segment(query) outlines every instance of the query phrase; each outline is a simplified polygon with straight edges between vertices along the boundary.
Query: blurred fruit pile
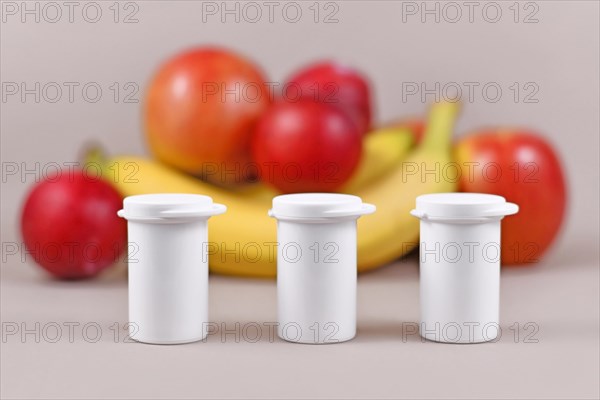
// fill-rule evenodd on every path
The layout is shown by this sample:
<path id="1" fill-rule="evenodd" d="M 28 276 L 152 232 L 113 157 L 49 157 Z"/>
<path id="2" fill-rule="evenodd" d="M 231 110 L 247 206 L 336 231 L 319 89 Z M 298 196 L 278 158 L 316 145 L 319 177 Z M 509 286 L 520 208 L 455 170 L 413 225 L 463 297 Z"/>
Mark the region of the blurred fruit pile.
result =
<path id="1" fill-rule="evenodd" d="M 101 169 L 101 179 L 50 179 L 34 188 L 27 199 L 22 218 L 23 238 L 28 249 L 45 248 L 52 244 L 64 255 L 68 247 L 75 256 L 50 258 L 44 251 L 32 252 L 37 262 L 55 276 L 63 278 L 81 278 L 95 275 L 118 257 L 125 247 L 125 223 L 115 215 L 123 196 L 148 193 L 171 192 L 204 194 L 229 207 L 227 213 L 211 220 L 209 230 L 210 270 L 222 274 L 271 277 L 276 274 L 276 224 L 266 216 L 274 194 L 298 192 L 341 192 L 355 194 L 378 207 L 374 215 L 359 220 L 358 271 L 366 271 L 391 262 L 417 246 L 420 222 L 409 214 L 418 195 L 436 192 L 463 191 L 499 194 L 520 205 L 520 213 L 502 223 L 502 264 L 535 264 L 559 231 L 565 210 L 566 190 L 560 163 L 551 146 L 535 133 L 517 129 L 489 129 L 466 136 L 453 147 L 452 137 L 459 104 L 451 103 L 432 104 L 427 118 L 404 118 L 378 128 L 372 128 L 371 88 L 368 79 L 361 72 L 329 61 L 311 65 L 292 75 L 282 86 L 268 82 L 257 66 L 233 52 L 215 48 L 197 48 L 179 55 L 162 65 L 148 86 L 144 107 L 144 127 L 152 158 L 121 156 L 106 158 L 93 151 L 86 161 Z M 98 253 L 96 258 L 89 257 L 90 245 Z"/>

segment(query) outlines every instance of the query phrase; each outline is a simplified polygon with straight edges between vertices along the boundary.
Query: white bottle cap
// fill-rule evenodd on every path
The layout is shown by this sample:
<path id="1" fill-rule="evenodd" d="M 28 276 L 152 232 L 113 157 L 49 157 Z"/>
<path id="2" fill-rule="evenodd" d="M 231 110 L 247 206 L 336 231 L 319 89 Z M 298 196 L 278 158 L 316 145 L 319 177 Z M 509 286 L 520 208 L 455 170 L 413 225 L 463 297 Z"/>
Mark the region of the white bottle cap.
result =
<path id="1" fill-rule="evenodd" d="M 375 212 L 376 208 L 374 205 L 363 203 L 360 197 L 346 194 L 328 193 L 301 193 L 276 196 L 273 200 L 273 205 L 271 210 L 269 210 L 269 216 L 281 219 L 301 219 L 306 218 L 315 219 L 341 217 L 357 217 Z"/>
<path id="2" fill-rule="evenodd" d="M 226 212 L 226 206 L 213 203 L 212 197 L 201 195 L 189 194 L 165 193 L 163 194 L 149 194 L 129 196 L 124 199 L 124 206 L 122 210 L 118 211 L 118 215 L 129 220 L 163 220 L 167 221 L 183 219 L 198 218 L 206 218 Z"/>
<path id="3" fill-rule="evenodd" d="M 492 218 L 496 218 L 514 214 L 518 212 L 519 208 L 516 204 L 506 202 L 505 198 L 501 196 L 489 194 L 471 193 L 438 193 L 418 196 L 416 200 L 416 209 L 412 210 L 411 214 L 421 219 L 450 220 Z"/>

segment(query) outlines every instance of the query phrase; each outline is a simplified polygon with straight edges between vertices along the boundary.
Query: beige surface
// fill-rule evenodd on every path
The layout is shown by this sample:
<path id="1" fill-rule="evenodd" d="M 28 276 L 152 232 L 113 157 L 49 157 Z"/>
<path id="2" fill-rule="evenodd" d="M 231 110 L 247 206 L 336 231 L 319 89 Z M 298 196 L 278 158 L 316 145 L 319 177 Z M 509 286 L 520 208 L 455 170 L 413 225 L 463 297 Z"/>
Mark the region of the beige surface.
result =
<path id="1" fill-rule="evenodd" d="M 126 284 L 121 271 L 113 271 L 99 280 L 76 284 L 48 281 L 35 267 L 15 256 L 2 259 L 0 305 L 4 333 L 11 323 L 52 327 L 51 322 L 99 323 L 103 334 L 99 343 L 87 343 L 77 328 L 70 344 L 66 327 L 58 343 L 36 342 L 34 337 L 9 336 L 1 345 L 1 397 L 91 398 L 292 397 L 475 397 L 598 398 L 599 394 L 599 278 L 598 274 L 599 208 L 599 7 L 597 1 L 538 1 L 535 24 L 513 23 L 512 2 L 499 2 L 504 15 L 498 23 L 487 23 L 478 12 L 472 24 L 465 18 L 457 23 L 421 21 L 419 15 L 402 20 L 402 7 L 410 2 L 368 1 L 338 2 L 337 24 L 314 23 L 308 8 L 313 2 L 300 2 L 306 17 L 294 25 L 278 17 L 274 23 L 221 22 L 218 17 L 202 21 L 202 2 L 138 1 L 137 24 L 113 23 L 112 1 L 100 2 L 104 15 L 99 23 L 87 23 L 78 11 L 72 24 L 65 18 L 55 24 L 7 15 L 1 27 L 1 81 L 29 84 L 55 82 L 98 83 L 104 95 L 97 103 L 86 102 L 78 91 L 73 101 L 39 102 L 14 96 L 2 101 L 0 118 L 2 167 L 12 163 L 29 168 L 72 161 L 84 142 L 97 139 L 112 153 L 145 153 L 140 124 L 140 105 L 113 101 L 112 84 L 136 83 L 141 91 L 161 59 L 193 44 L 219 44 L 236 49 L 262 63 L 271 81 L 280 81 L 298 66 L 317 58 L 334 57 L 366 70 L 374 83 L 377 121 L 424 112 L 425 106 L 416 95 L 402 101 L 402 82 L 424 83 L 429 87 L 450 82 L 497 82 L 504 94 L 496 104 L 483 100 L 479 91 L 473 102 L 467 102 L 457 129 L 457 136 L 483 125 L 524 125 L 539 130 L 555 144 L 566 166 L 569 184 L 569 216 L 559 241 L 547 258 L 534 268 L 502 271 L 502 340 L 495 344 L 460 346 L 423 343 L 413 336 L 402 341 L 403 324 L 418 321 L 416 260 L 412 259 L 361 277 L 359 285 L 359 335 L 354 342 L 329 346 L 306 346 L 267 341 L 236 343 L 230 334 L 224 344 L 216 334 L 206 343 L 169 347 L 114 343 L 110 325 L 126 323 Z M 217 323 L 263 323 L 275 320 L 275 287 L 273 282 L 211 277 L 211 319 Z M 2 243 L 19 242 L 17 221 L 23 197 L 36 179 L 31 175 L 3 177 L 1 199 Z M 537 103 L 514 102 L 510 85 L 534 82 L 539 88 Z M 512 324 L 537 323 L 539 343 L 532 343 L 514 342 Z M 520 20 L 533 9 L 521 9 Z"/>
<path id="2" fill-rule="evenodd" d="M 264 327 L 262 340 L 251 344 L 256 332 L 248 328 L 237 344 L 234 334 L 212 334 L 206 343 L 172 346 L 155 346 L 124 342 L 123 331 L 117 344 L 111 326 L 116 322 L 121 328 L 126 321 L 126 283 L 120 274 L 108 276 L 102 280 L 78 285 L 48 281 L 28 266 L 10 266 L 2 272 L 2 322 L 27 322 L 27 329 L 34 329 L 34 322 L 40 322 L 40 344 L 31 333 L 22 340 L 19 334 L 8 336 L 2 346 L 2 398 L 367 398 L 599 398 L 598 319 L 599 311 L 597 254 L 586 256 L 583 247 L 563 248 L 545 262 L 530 269 L 503 270 L 501 300 L 502 338 L 497 343 L 476 345 L 449 345 L 422 341 L 410 331 L 411 323 L 418 322 L 418 286 L 416 260 L 410 259 L 360 278 L 358 337 L 349 343 L 319 346 L 291 344 L 278 340 L 270 341 L 265 323 L 276 321 L 276 294 L 274 282 L 243 280 L 212 276 L 210 283 L 210 320 L 234 330 L 237 321 L 242 328 L 254 322 Z M 81 327 L 95 321 L 102 327 L 102 338 L 96 343 L 86 342 Z M 49 340 L 56 336 L 50 322 L 62 325 L 62 338 L 56 343 L 44 342 L 44 325 Z M 71 344 L 65 322 L 78 322 Z M 527 344 L 525 337 L 534 327 L 540 328 L 530 339 L 539 341 Z M 519 339 L 510 328 L 515 322 L 521 325 Z M 87 339 L 93 340 L 96 330 L 89 328 Z M 527 322 L 535 324 L 527 331 L 523 328 Z"/>

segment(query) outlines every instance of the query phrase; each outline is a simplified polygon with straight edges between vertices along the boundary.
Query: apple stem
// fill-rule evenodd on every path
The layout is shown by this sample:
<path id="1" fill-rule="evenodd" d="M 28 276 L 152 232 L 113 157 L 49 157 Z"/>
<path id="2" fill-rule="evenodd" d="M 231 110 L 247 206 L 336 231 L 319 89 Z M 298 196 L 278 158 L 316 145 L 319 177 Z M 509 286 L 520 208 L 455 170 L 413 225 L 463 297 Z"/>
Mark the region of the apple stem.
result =
<path id="1" fill-rule="evenodd" d="M 431 151 L 437 151 L 446 152 L 450 147 L 454 124 L 460 108 L 459 102 L 440 102 L 432 104 L 429 114 L 424 137 L 422 147 Z"/>

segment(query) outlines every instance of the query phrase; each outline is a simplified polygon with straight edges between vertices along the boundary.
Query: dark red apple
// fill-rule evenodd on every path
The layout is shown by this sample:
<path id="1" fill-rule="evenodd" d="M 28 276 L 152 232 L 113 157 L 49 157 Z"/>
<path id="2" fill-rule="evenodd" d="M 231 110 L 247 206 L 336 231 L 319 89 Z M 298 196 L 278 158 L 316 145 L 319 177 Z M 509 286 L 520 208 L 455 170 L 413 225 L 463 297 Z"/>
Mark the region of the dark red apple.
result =
<path id="1" fill-rule="evenodd" d="M 357 70 L 334 62 L 325 61 L 308 66 L 301 70 L 288 79 L 286 86 L 297 86 L 301 99 L 330 104 L 344 111 L 354 122 L 361 134 L 367 133 L 371 125 L 372 116 L 370 87 L 367 78 Z"/>
<path id="2" fill-rule="evenodd" d="M 501 258 L 503 264 L 529 264 L 537 262 L 550 245 L 558 233 L 564 218 L 567 194 L 564 175 L 559 158 L 551 145 L 538 134 L 527 130 L 509 129 L 489 129 L 464 137 L 457 145 L 455 151 L 456 160 L 462 168 L 460 187 L 461 191 L 497 194 L 519 205 L 519 214 L 505 218 L 502 222 L 502 251 Z"/>
<path id="3" fill-rule="evenodd" d="M 259 167 L 261 179 L 284 193 L 305 192 L 330 192 L 338 188 L 347 181 L 358 164 L 362 149 L 362 137 L 356 126 L 343 111 L 326 104 L 302 101 L 293 103 L 283 102 L 277 103 L 270 108 L 260 120 L 253 138 L 252 151 L 255 160 Z"/>
<path id="4" fill-rule="evenodd" d="M 91 176 L 79 171 L 61 171 L 58 175 L 50 176 L 35 186 L 26 199 L 21 221 L 22 236 L 27 250 L 39 265 L 56 277 L 66 279 L 78 279 L 91 277 L 113 264 L 118 258 L 126 247 L 126 222 L 115 214 L 122 207 L 122 198 L 112 186 L 96 176 Z"/>

